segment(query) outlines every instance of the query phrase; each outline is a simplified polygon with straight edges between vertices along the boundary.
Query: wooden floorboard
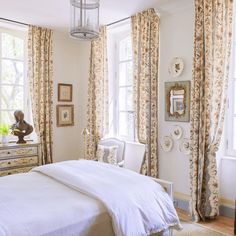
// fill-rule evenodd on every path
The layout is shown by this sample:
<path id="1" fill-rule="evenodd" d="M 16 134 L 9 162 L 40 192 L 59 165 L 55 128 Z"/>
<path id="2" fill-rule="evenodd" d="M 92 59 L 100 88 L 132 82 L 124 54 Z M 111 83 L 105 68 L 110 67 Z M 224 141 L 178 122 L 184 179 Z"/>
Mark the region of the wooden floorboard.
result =
<path id="1" fill-rule="evenodd" d="M 234 232 L 234 223 L 233 219 L 225 217 L 219 216 L 216 220 L 212 221 L 208 221 L 199 223 L 197 223 L 209 229 L 217 231 L 230 236 L 234 235 L 233 230 Z M 184 211 L 180 209 L 177 209 L 178 214 L 180 219 L 186 221 L 191 221 L 190 217 L 187 212 Z"/>

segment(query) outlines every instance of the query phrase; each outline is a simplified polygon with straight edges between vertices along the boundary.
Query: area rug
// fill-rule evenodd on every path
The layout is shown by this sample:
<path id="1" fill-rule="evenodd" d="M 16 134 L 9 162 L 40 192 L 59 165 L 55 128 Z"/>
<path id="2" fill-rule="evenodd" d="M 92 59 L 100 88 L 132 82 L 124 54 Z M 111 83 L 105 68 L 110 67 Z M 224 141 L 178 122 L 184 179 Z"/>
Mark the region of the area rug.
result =
<path id="1" fill-rule="evenodd" d="M 195 223 L 183 221 L 181 221 L 182 227 L 183 225 L 183 230 L 181 231 L 176 231 L 175 229 L 173 235 L 176 236 L 225 236 L 225 234 L 219 233 L 219 232 L 208 229 Z"/>

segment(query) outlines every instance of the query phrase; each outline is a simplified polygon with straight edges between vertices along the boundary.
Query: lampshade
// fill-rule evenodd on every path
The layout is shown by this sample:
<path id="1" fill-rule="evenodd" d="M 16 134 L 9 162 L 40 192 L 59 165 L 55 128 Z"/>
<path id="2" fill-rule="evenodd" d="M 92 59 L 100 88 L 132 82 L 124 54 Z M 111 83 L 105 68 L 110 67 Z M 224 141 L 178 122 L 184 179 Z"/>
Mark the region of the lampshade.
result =
<path id="1" fill-rule="evenodd" d="M 82 40 L 91 40 L 97 38 L 99 35 L 99 0 L 71 0 L 71 22 L 70 35 L 74 38 Z"/>

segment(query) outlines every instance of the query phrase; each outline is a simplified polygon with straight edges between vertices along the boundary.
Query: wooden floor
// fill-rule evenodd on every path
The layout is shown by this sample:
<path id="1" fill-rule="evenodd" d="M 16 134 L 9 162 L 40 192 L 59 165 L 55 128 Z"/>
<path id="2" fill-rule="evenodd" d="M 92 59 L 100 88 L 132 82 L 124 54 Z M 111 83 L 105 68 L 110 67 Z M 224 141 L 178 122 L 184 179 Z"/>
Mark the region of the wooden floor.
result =
<path id="1" fill-rule="evenodd" d="M 234 228 L 234 224 L 233 219 L 225 217 L 220 216 L 217 220 L 207 222 L 199 223 L 201 225 L 205 227 L 222 233 L 228 236 L 229 235 L 235 235 L 233 234 Z M 190 217 L 187 212 L 184 211 L 180 209 L 177 209 L 178 214 L 180 219 L 186 221 L 190 221 Z"/>

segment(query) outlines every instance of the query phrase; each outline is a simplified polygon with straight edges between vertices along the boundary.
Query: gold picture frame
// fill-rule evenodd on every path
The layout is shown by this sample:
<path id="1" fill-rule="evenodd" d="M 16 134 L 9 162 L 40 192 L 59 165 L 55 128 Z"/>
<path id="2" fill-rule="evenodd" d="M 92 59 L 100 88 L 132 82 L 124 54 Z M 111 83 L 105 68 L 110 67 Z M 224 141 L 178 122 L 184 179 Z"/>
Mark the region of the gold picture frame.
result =
<path id="1" fill-rule="evenodd" d="M 74 105 L 57 105 L 57 127 L 74 126 Z"/>
<path id="2" fill-rule="evenodd" d="M 73 90 L 73 86 L 74 85 L 70 84 L 59 83 L 58 86 L 58 101 L 61 102 L 72 102 Z"/>

